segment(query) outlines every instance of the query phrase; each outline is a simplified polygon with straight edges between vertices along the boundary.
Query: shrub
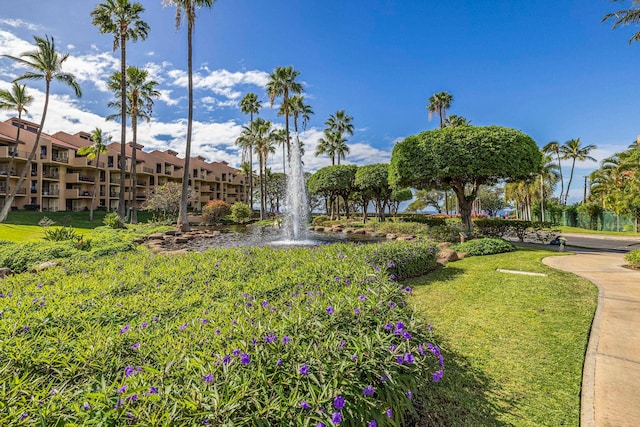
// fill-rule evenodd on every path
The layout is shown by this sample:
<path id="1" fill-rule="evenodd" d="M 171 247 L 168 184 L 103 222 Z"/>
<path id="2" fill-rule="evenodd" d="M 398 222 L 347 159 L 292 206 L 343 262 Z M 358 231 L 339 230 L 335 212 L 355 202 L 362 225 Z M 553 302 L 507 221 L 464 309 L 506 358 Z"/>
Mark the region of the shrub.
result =
<path id="1" fill-rule="evenodd" d="M 221 200 L 210 200 L 205 206 L 202 213 L 203 217 L 203 221 L 208 225 L 212 225 L 220 222 L 227 215 L 231 214 L 231 208 L 229 204 Z"/>
<path id="2" fill-rule="evenodd" d="M 36 242 L 18 243 L 0 246 L 0 266 L 9 268 L 15 272 L 22 272 L 43 262 L 66 258 L 79 254 L 79 250 L 75 249 L 70 241 L 63 241 L 59 242 Z"/>
<path id="3" fill-rule="evenodd" d="M 250 221 L 252 217 L 252 212 L 249 206 L 244 203 L 240 202 L 235 202 L 231 207 L 231 217 L 234 222 L 240 223 L 244 223 Z"/>
<path id="4" fill-rule="evenodd" d="M 398 265 L 413 260 L 402 259 L 406 248 L 416 247 L 412 241 L 367 245 L 335 245 L 310 249 L 237 248 L 169 257 L 142 252 L 93 261 L 77 260 L 62 269 L 49 270 L 36 275 L 14 275 L 2 283 L 5 296 L 2 323 L 11 330 L 0 341 L 4 411 L 0 411 L 0 425 L 13 425 L 24 412 L 43 425 L 69 424 L 146 425 L 161 423 L 176 425 L 266 425 L 289 426 L 331 424 L 336 412 L 345 426 L 363 426 L 371 420 L 405 426 L 405 412 L 411 410 L 410 393 L 434 393 L 434 382 L 441 379 L 444 360 L 431 340 L 429 329 L 405 301 L 411 290 L 390 281 L 384 269 L 367 262 L 366 256 L 395 257 Z"/>
<path id="5" fill-rule="evenodd" d="M 508 234 L 511 229 L 512 220 L 479 218 L 473 221 L 474 227 L 476 234 L 487 237 L 493 237 L 500 238 Z"/>
<path id="6" fill-rule="evenodd" d="M 321 226 L 325 224 L 326 222 L 330 221 L 330 218 L 328 216 L 324 215 L 318 215 L 320 216 L 315 216 L 312 221 L 312 224 L 316 226 Z"/>
<path id="7" fill-rule="evenodd" d="M 451 225 L 430 227 L 427 232 L 427 237 L 433 241 L 442 242 L 448 242 L 455 243 L 460 241 L 460 233 L 463 232 L 467 233 L 464 227 L 460 221 L 457 225 Z"/>
<path id="8" fill-rule="evenodd" d="M 423 235 L 423 236 L 427 234 L 429 229 L 428 225 L 412 222 L 381 222 L 379 223 L 371 223 L 370 226 L 376 231 L 381 233 Z"/>
<path id="9" fill-rule="evenodd" d="M 417 240 L 410 242 L 400 242 L 394 241 L 377 247 L 367 257 L 368 262 L 378 268 L 386 269 L 392 279 L 400 281 L 410 278 L 424 275 L 436 268 L 437 250 L 431 243 L 421 240 Z"/>
<path id="10" fill-rule="evenodd" d="M 465 253 L 469 256 L 480 256 L 496 254 L 514 251 L 515 247 L 512 243 L 502 239 L 496 238 L 482 238 L 468 241 L 464 243 L 459 244 L 454 247 L 456 251 Z"/>
<path id="11" fill-rule="evenodd" d="M 437 217 L 428 215 L 416 214 L 398 214 L 397 217 L 399 221 L 406 222 L 413 222 L 423 224 L 430 226 L 442 226 L 446 225 L 446 219 L 443 217 Z"/>
<path id="12" fill-rule="evenodd" d="M 123 221 L 120 217 L 116 212 L 111 212 L 106 214 L 103 220 L 103 223 L 107 226 L 113 229 L 124 229 L 127 227 L 126 226 Z"/>
<path id="13" fill-rule="evenodd" d="M 60 241 L 77 240 L 82 237 L 78 235 L 72 227 L 56 227 L 58 228 L 45 227 L 43 239 L 49 241 Z"/>
<path id="14" fill-rule="evenodd" d="M 625 254 L 625 261 L 629 263 L 629 266 L 636 269 L 640 269 L 640 249 L 636 249 Z"/>

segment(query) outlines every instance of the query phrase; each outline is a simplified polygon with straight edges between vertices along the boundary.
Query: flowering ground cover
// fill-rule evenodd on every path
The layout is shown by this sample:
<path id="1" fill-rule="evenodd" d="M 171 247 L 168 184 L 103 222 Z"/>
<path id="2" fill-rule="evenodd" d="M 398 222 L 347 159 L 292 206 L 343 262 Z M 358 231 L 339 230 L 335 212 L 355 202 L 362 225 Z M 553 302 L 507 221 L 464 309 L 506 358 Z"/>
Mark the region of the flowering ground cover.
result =
<path id="1" fill-rule="evenodd" d="M 419 396 L 435 392 L 445 373 L 445 361 L 427 326 L 405 302 L 413 290 L 396 280 L 423 274 L 435 267 L 435 249 L 427 242 L 395 242 L 367 245 L 335 245 L 306 249 L 236 248 L 168 257 L 137 250 L 108 257 L 71 257 L 60 266 L 36 274 L 24 273 L 0 281 L 0 425 L 156 425 L 401 426 L 416 411 L 413 404 Z"/>

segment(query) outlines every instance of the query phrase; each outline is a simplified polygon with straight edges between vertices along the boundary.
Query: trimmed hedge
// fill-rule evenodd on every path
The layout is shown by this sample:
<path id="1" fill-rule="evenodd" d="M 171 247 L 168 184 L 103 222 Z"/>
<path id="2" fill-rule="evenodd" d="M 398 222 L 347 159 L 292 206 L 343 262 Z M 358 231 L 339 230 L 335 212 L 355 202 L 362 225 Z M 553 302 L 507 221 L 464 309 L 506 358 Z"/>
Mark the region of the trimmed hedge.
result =
<path id="1" fill-rule="evenodd" d="M 636 249 L 625 254 L 625 261 L 629 263 L 629 266 L 633 268 L 640 269 L 640 249 Z"/>
<path id="2" fill-rule="evenodd" d="M 459 252 L 465 253 L 469 256 L 480 256 L 496 254 L 514 251 L 516 248 L 512 243 L 502 239 L 496 238 L 483 238 L 479 239 L 471 240 L 461 244 L 455 245 L 455 250 Z"/>

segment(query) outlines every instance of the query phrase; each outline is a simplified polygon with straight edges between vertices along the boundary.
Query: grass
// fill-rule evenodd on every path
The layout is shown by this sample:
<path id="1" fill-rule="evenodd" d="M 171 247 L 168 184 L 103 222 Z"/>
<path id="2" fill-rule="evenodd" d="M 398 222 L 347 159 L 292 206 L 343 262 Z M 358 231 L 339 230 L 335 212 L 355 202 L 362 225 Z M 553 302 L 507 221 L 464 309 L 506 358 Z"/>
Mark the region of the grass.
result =
<path id="1" fill-rule="evenodd" d="M 38 240 L 43 237 L 43 232 L 42 227 L 38 226 L 38 222 L 45 216 L 54 221 L 56 226 L 71 226 L 80 234 L 84 234 L 90 230 L 103 225 L 103 219 L 107 212 L 102 210 L 98 210 L 94 212 L 94 220 L 89 222 L 89 212 L 68 212 L 64 211 L 54 212 L 14 211 L 10 212 L 6 221 L 0 224 L 0 240 L 5 240 L 17 242 Z M 151 212 L 139 211 L 138 216 L 138 222 L 147 222 L 151 217 Z"/>
<path id="2" fill-rule="evenodd" d="M 628 231 L 624 232 L 593 230 L 576 227 L 562 226 L 554 226 L 554 228 L 560 230 L 561 232 L 598 235 L 624 236 L 640 237 L 640 233 L 636 233 L 632 231 Z"/>
<path id="3" fill-rule="evenodd" d="M 543 257 L 557 255 L 553 252 L 533 249 L 520 249 L 512 253 L 465 259 L 448 265 L 435 273 L 409 282 L 414 289 L 413 304 L 431 323 L 442 344 L 447 367 L 440 392 L 428 399 L 427 405 L 436 405 L 438 415 L 428 419 L 425 425 L 514 425 L 521 426 L 554 425 L 578 425 L 581 373 L 590 325 L 596 307 L 597 289 L 590 282 L 573 275 L 550 269 L 539 262 Z M 496 272 L 497 268 L 532 271 L 546 273 L 547 277 L 512 275 Z"/>

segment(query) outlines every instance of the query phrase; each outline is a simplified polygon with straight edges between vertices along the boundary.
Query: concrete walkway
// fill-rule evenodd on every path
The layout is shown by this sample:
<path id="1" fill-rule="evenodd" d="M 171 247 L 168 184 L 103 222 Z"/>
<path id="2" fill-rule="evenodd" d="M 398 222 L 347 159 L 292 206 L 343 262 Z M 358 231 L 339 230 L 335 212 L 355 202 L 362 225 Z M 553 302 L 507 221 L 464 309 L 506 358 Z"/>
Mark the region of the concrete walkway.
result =
<path id="1" fill-rule="evenodd" d="M 546 265 L 584 277 L 598 286 L 599 290 L 598 304 L 591 331 L 583 371 L 583 379 L 581 397 L 581 427 L 622 426 L 640 426 L 640 272 L 623 268 L 625 255 L 615 253 L 576 251 L 576 255 L 548 257 L 542 260 Z"/>

